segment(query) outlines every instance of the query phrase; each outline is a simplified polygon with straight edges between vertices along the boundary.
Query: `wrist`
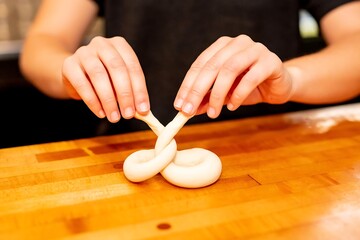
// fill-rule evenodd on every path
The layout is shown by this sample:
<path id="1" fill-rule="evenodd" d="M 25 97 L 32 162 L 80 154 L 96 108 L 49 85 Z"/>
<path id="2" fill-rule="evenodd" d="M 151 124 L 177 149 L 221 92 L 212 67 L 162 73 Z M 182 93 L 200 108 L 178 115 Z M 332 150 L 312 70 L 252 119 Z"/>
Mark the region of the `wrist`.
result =
<path id="1" fill-rule="evenodd" d="M 303 91 L 302 93 L 301 86 L 302 72 L 300 68 L 293 66 L 287 66 L 285 67 L 288 74 L 289 80 L 291 83 L 291 87 L 289 95 L 288 101 L 301 102 Z"/>

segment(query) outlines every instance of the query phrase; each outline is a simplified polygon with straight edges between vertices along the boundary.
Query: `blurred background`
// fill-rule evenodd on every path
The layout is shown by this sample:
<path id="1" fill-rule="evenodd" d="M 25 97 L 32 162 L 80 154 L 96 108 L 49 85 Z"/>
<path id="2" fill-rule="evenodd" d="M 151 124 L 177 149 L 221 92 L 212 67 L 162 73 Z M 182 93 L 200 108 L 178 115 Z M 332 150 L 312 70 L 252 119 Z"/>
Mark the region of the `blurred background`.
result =
<path id="1" fill-rule="evenodd" d="M 45 96 L 29 84 L 22 76 L 19 70 L 18 63 L 18 58 L 21 51 L 22 43 L 28 28 L 36 13 L 40 0 L 0 0 L 0 113 L 0 148 L 32 144 L 52 141 L 56 141 L 94 136 L 101 131 L 101 122 L 84 105 L 81 101 L 65 100 L 55 100 Z M 103 24 L 102 19 L 98 19 L 89 33 L 87 38 L 103 34 Z"/>
<path id="2" fill-rule="evenodd" d="M 0 0 L 0 113 L 0 148 L 32 144 L 53 141 L 57 141 L 80 138 L 89 137 L 101 134 L 104 126 L 104 122 L 96 118 L 81 101 L 65 100 L 55 100 L 47 97 L 31 86 L 22 76 L 18 67 L 18 57 L 21 50 L 22 42 L 29 26 L 36 13 L 40 0 Z M 306 47 L 306 51 L 311 52 L 322 47 L 323 43 L 318 37 L 318 29 L 316 23 L 307 12 L 301 11 L 301 18 L 299 19 L 300 29 Z M 96 35 L 103 35 L 103 24 L 102 19 L 98 19 L 89 33 L 87 37 L 89 39 Z"/>

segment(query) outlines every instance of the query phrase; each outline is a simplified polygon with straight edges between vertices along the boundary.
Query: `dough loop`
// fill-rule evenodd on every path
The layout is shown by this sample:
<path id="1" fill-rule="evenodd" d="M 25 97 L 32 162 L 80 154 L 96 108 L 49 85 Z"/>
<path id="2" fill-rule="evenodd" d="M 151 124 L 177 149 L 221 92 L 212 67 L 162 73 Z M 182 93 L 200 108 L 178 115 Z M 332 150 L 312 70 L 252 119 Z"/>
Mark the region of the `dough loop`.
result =
<path id="1" fill-rule="evenodd" d="M 145 116 L 138 114 L 135 115 L 136 118 L 145 122 L 153 131 L 158 137 L 155 145 L 155 149 L 137 151 L 128 156 L 125 161 L 123 166 L 123 170 L 126 178 L 133 182 L 139 182 L 144 181 L 154 176 L 160 172 L 167 181 L 175 185 L 186 188 L 196 188 L 208 186 L 218 180 L 220 176 L 222 168 L 221 162 L 218 156 L 212 152 L 201 148 L 194 148 L 185 150 L 177 151 L 177 146 L 174 137 L 177 133 L 185 124 L 190 119 L 180 112 L 176 116 L 165 128 L 150 112 Z"/>

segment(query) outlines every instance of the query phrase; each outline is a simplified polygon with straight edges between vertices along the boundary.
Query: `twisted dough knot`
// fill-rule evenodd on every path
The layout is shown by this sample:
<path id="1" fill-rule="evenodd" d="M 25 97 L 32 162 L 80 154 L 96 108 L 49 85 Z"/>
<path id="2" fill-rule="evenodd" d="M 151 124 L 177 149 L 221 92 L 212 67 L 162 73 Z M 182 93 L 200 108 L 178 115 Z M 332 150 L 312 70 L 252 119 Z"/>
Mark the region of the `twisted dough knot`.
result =
<path id="1" fill-rule="evenodd" d="M 145 116 L 138 114 L 135 115 L 136 118 L 145 122 L 153 131 L 158 137 L 155 145 L 155 149 L 145 150 L 141 150 L 133 153 L 126 158 L 123 168 L 125 177 L 132 182 L 139 182 L 144 181 L 154 176 L 160 172 L 165 179 L 171 183 L 178 186 L 188 188 L 196 188 L 208 186 L 216 181 L 220 176 L 222 168 L 221 162 L 218 156 L 212 152 L 201 148 L 195 148 L 179 151 L 177 151 L 177 146 L 174 137 L 177 133 L 185 124 L 190 118 L 179 112 L 176 116 L 165 128 L 150 112 Z"/>

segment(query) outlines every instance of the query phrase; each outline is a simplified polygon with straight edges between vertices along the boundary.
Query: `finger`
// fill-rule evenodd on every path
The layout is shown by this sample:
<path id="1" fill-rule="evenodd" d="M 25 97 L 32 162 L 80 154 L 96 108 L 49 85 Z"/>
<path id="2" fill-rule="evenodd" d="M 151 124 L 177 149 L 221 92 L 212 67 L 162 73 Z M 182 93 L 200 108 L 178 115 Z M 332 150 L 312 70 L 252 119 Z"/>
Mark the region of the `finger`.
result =
<path id="1" fill-rule="evenodd" d="M 219 115 L 229 93 L 234 90 L 234 83 L 238 84 L 239 76 L 246 75 L 246 73 L 258 60 L 261 54 L 261 52 L 256 45 L 256 43 L 252 43 L 252 46 L 238 52 L 231 57 L 224 63 L 217 76 L 215 82 L 213 86 L 209 100 L 209 107 L 207 111 L 208 117 L 215 118 Z"/>
<path id="2" fill-rule="evenodd" d="M 88 107 L 97 117 L 101 118 L 105 118 L 105 113 L 99 100 L 83 70 L 80 66 L 78 62 L 72 57 L 68 57 L 64 62 L 62 72 L 63 70 L 63 77 L 65 81 L 65 84 L 69 84 L 70 88 L 74 89 L 74 90 L 80 97 Z"/>
<path id="3" fill-rule="evenodd" d="M 207 109 L 208 109 L 209 99 L 211 92 L 210 90 L 205 96 L 203 99 L 203 100 L 200 104 L 197 110 L 196 115 L 200 115 L 201 114 L 206 113 Z"/>
<path id="4" fill-rule="evenodd" d="M 248 71 L 244 76 L 237 87 L 235 89 L 229 100 L 227 105 L 228 109 L 232 111 L 236 109 L 247 99 L 247 104 L 251 104 L 250 103 L 254 104 L 260 102 L 262 97 L 256 88 L 262 81 L 263 78 L 259 72 L 262 68 L 257 65 L 256 65 Z M 251 96 L 251 101 L 250 99 Z"/>
<path id="5" fill-rule="evenodd" d="M 108 74 L 109 79 L 109 83 L 111 84 L 113 92 L 114 100 L 120 108 L 121 114 L 124 118 L 129 118 L 133 117 L 135 112 L 134 108 L 133 93 L 131 85 L 131 82 L 126 63 L 115 47 L 107 40 L 99 39 L 96 43 L 98 51 L 97 53 L 102 63 Z"/>
<path id="6" fill-rule="evenodd" d="M 110 80 L 107 71 L 97 55 L 85 49 L 80 48 L 78 51 L 79 55 L 80 62 L 85 72 L 86 72 L 94 90 L 99 99 L 107 117 L 109 121 L 114 123 L 120 120 L 120 115 L 117 102 L 115 97 L 113 88 Z"/>
<path id="7" fill-rule="evenodd" d="M 182 106 L 183 108 L 184 101 L 188 95 L 189 91 L 191 91 L 194 82 L 196 78 L 203 68 L 204 66 L 212 56 L 229 43 L 232 39 L 233 38 L 227 37 L 221 37 L 211 45 L 206 50 L 201 53 L 191 66 L 186 75 L 179 89 L 176 97 L 174 102 L 174 106 L 177 110 L 181 110 Z"/>
<path id="8" fill-rule="evenodd" d="M 233 55 L 236 55 L 236 52 L 245 49 L 254 44 L 254 43 L 249 37 L 244 35 L 239 35 L 241 36 L 235 38 L 227 44 L 210 58 L 204 66 L 196 78 L 191 89 L 188 94 L 187 98 L 185 100 L 183 111 L 191 115 L 191 108 L 196 109 L 199 105 L 205 95 L 212 86 L 217 81 L 217 76 L 223 67 L 224 63 L 231 59 Z M 228 90 L 229 90 L 236 76 L 228 80 L 228 88 L 219 95 L 216 95 L 220 92 L 212 92 L 211 97 L 212 101 L 218 102 L 216 108 L 212 107 L 208 109 L 208 116 L 213 118 L 217 117 L 221 110 L 222 105 L 224 104 L 224 100 Z M 231 67 L 230 71 L 236 70 L 237 64 L 236 61 Z"/>
<path id="9" fill-rule="evenodd" d="M 264 76 L 258 76 L 264 80 L 260 83 L 258 85 L 244 100 L 240 105 L 249 105 L 256 104 L 261 102 L 276 103 L 282 103 L 288 100 L 289 90 L 291 87 L 291 82 L 289 85 L 289 82 L 285 83 L 281 81 L 282 77 L 283 67 L 281 60 L 273 53 L 271 53 L 266 55 L 259 63 L 259 70 Z"/>
<path id="10" fill-rule="evenodd" d="M 146 86 L 145 77 L 142 70 L 141 65 L 135 53 L 131 47 L 124 38 L 119 37 L 111 38 L 111 41 L 118 52 L 121 52 L 121 55 L 127 67 L 128 72 L 131 82 L 132 91 L 133 95 L 133 104 L 135 104 L 136 111 L 140 113 L 147 113 L 150 108 L 149 98 Z"/>
<path id="11" fill-rule="evenodd" d="M 63 75 L 62 78 L 65 89 L 69 96 L 73 99 L 77 100 L 81 100 L 81 96 L 77 93 L 76 89 L 72 86 L 70 81 Z"/>
<path id="12" fill-rule="evenodd" d="M 233 93 L 230 98 L 228 104 L 228 110 L 234 110 L 238 108 L 244 102 L 247 104 L 253 103 L 252 104 L 263 102 L 265 93 L 262 93 L 259 89 L 259 85 L 263 83 L 272 73 L 272 67 L 266 63 L 266 61 L 259 60 L 259 61 L 255 63 L 243 77 L 236 88 L 235 88 Z"/>

